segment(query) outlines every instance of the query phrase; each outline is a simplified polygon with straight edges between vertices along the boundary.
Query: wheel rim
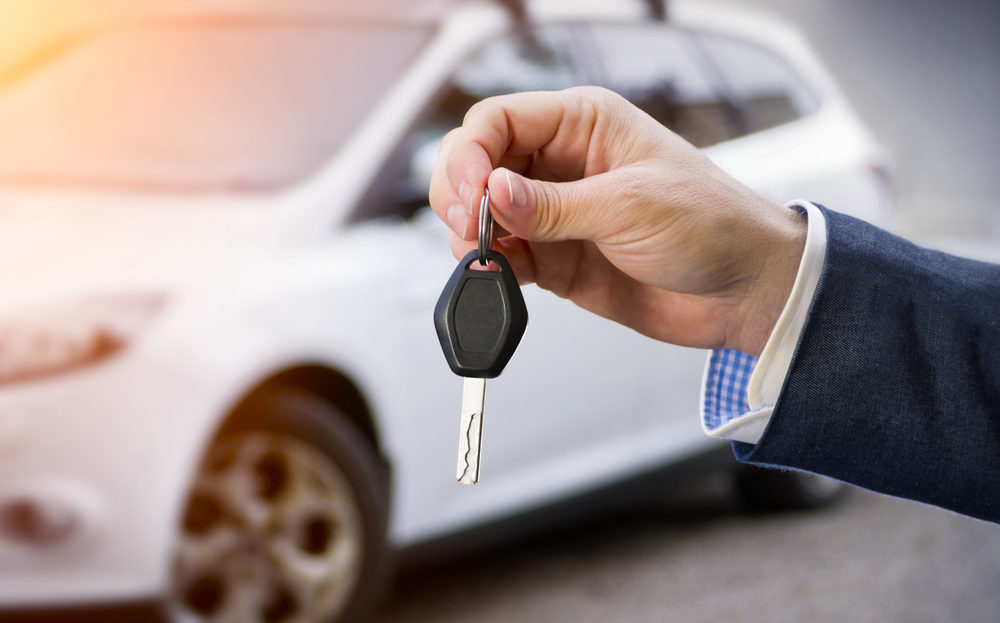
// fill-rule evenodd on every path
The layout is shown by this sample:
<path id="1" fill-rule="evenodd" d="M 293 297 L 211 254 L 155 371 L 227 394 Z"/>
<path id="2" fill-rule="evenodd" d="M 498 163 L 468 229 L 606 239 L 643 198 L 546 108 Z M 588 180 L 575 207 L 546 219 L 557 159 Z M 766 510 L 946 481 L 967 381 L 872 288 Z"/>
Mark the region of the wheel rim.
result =
<path id="1" fill-rule="evenodd" d="M 173 586 L 168 602 L 175 621 L 186 623 L 301 623 L 330 620 L 343 611 L 355 587 L 363 561 L 363 521 L 359 505 L 347 478 L 332 459 L 308 445 L 281 433 L 253 432 L 216 443 L 199 469 L 186 510 L 173 565 Z"/>

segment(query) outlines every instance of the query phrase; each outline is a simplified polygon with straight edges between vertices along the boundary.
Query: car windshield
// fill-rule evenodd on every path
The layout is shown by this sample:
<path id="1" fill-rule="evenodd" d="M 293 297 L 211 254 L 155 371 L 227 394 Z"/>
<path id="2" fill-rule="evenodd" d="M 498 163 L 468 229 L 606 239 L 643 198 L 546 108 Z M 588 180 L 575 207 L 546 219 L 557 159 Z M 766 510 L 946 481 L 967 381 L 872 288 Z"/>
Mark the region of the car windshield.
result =
<path id="1" fill-rule="evenodd" d="M 188 192 L 257 192 L 277 189 L 304 178 L 328 161 L 403 71 L 427 37 L 426 27 L 385 27 L 303 22 L 271 23 L 228 21 L 197 23 L 179 21 L 135 26 L 94 36 L 68 48 L 39 68 L 0 87 L 0 184 L 66 186 L 106 186 Z"/>

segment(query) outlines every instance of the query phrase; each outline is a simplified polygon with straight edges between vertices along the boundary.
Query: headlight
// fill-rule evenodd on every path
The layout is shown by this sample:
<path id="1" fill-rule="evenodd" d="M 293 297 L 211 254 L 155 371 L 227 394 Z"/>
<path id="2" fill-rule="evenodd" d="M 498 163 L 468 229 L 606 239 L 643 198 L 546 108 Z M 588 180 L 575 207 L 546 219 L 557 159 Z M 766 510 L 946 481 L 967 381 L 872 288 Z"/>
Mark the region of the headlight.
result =
<path id="1" fill-rule="evenodd" d="M 164 297 L 156 294 L 128 294 L 101 296 L 75 300 L 0 317 L 0 384 L 59 373 L 100 361 L 118 352 L 148 324 L 164 304 Z"/>

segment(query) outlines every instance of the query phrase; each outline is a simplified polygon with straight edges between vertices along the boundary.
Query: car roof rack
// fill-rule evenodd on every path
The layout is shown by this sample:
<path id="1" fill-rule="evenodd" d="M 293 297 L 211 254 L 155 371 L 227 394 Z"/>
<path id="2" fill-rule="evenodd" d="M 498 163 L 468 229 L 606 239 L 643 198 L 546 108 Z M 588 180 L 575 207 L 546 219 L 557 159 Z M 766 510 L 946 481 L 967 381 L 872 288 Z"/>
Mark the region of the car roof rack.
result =
<path id="1" fill-rule="evenodd" d="M 657 20 L 665 22 L 668 20 L 668 10 L 669 0 L 643 0 L 649 10 L 651 17 Z M 510 12 L 517 22 L 522 22 L 526 21 L 527 10 L 526 9 L 526 0 L 499 0 Z"/>

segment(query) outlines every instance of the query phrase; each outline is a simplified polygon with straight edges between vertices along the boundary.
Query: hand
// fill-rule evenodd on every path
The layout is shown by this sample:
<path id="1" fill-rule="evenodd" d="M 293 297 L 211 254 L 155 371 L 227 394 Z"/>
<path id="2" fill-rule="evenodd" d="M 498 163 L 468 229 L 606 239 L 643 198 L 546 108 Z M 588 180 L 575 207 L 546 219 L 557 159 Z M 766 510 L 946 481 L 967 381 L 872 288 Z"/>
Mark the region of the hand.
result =
<path id="1" fill-rule="evenodd" d="M 461 127 L 450 132 L 443 141 L 430 186 L 430 206 L 451 226 L 451 251 L 459 258 L 476 246 L 479 199 L 487 182 L 491 193 L 491 211 L 500 228 L 494 246 L 504 252 L 521 284 L 532 282 L 591 311 L 665 342 L 701 348 L 732 348 L 759 355 L 789 295 L 803 250 L 806 231 L 804 217 L 768 200 L 724 173 L 698 150 L 617 95 L 593 86 L 554 92 L 525 93 L 486 99 L 469 110 Z"/>

